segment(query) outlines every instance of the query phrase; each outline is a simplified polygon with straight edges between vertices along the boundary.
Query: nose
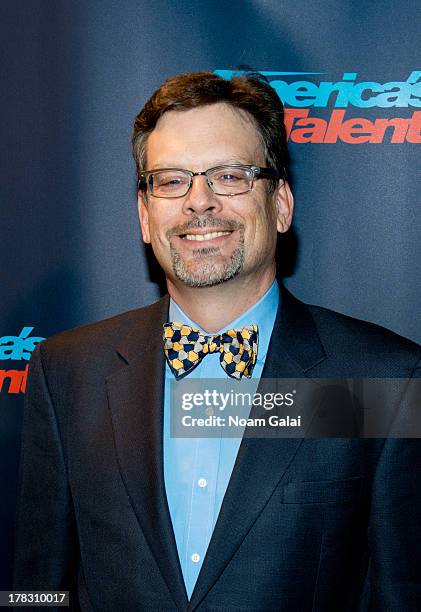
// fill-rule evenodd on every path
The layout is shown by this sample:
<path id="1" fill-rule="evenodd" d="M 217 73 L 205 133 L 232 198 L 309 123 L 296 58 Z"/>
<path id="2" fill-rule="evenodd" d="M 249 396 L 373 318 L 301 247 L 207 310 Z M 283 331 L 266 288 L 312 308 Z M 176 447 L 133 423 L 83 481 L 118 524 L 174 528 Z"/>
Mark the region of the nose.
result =
<path id="1" fill-rule="evenodd" d="M 221 200 L 214 193 L 208 184 L 206 176 L 194 176 L 192 179 L 192 184 L 183 202 L 183 212 L 186 214 L 196 213 L 197 214 L 203 214 L 207 212 L 219 212 L 222 208 Z"/>

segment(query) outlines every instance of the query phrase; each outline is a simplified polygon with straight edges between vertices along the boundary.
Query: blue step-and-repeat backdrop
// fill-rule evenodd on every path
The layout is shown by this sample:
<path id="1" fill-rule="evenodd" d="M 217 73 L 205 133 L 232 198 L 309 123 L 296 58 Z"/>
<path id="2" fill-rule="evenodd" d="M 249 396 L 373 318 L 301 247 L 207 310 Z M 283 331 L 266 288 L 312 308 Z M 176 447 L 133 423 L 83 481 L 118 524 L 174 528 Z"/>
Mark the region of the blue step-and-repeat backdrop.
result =
<path id="1" fill-rule="evenodd" d="M 2 3 L 0 24 L 3 51 L 2 118 L 0 361 L 0 589 L 11 588 L 13 533 L 21 423 L 28 361 L 36 343 L 54 333 L 150 303 L 159 296 L 158 277 L 141 242 L 136 205 L 135 172 L 129 145 L 132 120 L 144 103 L 165 78 L 180 72 L 211 70 L 228 77 L 240 68 L 262 71 L 285 103 L 296 211 L 285 268 L 286 284 L 299 298 L 382 325 L 421 343 L 421 227 L 420 200 L 421 86 L 420 39 L 421 5 L 419 1 L 313 0 L 153 0 L 89 0 L 81 3 L 62 0 L 28 0 Z"/>

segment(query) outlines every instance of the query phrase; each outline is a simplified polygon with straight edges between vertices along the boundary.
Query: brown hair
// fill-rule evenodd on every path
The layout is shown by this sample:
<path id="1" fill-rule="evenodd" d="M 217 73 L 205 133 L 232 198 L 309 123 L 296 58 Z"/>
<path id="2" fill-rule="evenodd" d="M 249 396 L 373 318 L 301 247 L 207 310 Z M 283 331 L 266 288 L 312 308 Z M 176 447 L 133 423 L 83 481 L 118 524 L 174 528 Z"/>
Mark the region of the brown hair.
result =
<path id="1" fill-rule="evenodd" d="M 234 77 L 229 81 L 211 72 L 197 72 L 177 75 L 167 80 L 150 98 L 135 119 L 132 135 L 133 154 L 138 173 L 145 169 L 146 161 L 146 147 L 148 136 L 152 132 L 161 116 L 168 111 L 179 110 L 188 110 L 216 103 L 226 103 L 249 114 L 252 118 L 260 135 L 267 165 L 279 171 L 279 178 L 286 178 L 287 172 L 288 154 L 283 105 L 277 94 L 262 75 L 253 73 Z"/>

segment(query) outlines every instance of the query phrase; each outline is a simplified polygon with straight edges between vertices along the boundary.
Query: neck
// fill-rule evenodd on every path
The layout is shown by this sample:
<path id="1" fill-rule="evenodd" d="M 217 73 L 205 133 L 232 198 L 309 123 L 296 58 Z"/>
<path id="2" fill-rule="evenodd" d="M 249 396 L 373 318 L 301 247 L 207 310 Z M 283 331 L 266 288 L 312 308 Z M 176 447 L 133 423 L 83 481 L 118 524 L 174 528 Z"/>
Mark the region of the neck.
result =
<path id="1" fill-rule="evenodd" d="M 275 269 L 271 269 L 256 278 L 243 278 L 235 279 L 210 287 L 191 288 L 183 284 L 175 283 L 167 278 L 167 288 L 171 297 L 190 319 L 196 323 L 209 334 L 215 333 L 228 325 L 261 299 L 271 286 L 275 278 Z"/>

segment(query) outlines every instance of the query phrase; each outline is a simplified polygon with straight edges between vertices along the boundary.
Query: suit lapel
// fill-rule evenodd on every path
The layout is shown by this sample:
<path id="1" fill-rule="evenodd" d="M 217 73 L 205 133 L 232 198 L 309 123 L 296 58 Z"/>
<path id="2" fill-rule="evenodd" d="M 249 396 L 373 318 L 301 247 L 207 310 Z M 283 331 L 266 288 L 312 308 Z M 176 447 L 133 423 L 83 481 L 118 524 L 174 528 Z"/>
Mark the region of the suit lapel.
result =
<path id="1" fill-rule="evenodd" d="M 142 312 L 143 316 L 118 352 L 127 363 L 107 379 L 109 403 L 114 432 L 116 449 L 120 470 L 132 505 L 145 537 L 151 549 L 176 606 L 180 609 L 186 609 L 187 598 L 176 546 L 165 490 L 163 463 L 163 399 L 165 362 L 162 347 L 162 324 L 167 320 L 168 308 L 168 296 Z"/>
<path id="2" fill-rule="evenodd" d="M 196 608 L 219 577 L 241 544 L 254 522 L 258 517 L 293 459 L 302 442 L 302 438 L 265 439 L 244 437 L 241 444 L 233 471 L 209 547 L 188 608 L 192 610 Z M 308 308 L 284 289 L 269 346 L 262 378 L 303 378 L 307 370 L 324 360 L 326 356 Z"/>

